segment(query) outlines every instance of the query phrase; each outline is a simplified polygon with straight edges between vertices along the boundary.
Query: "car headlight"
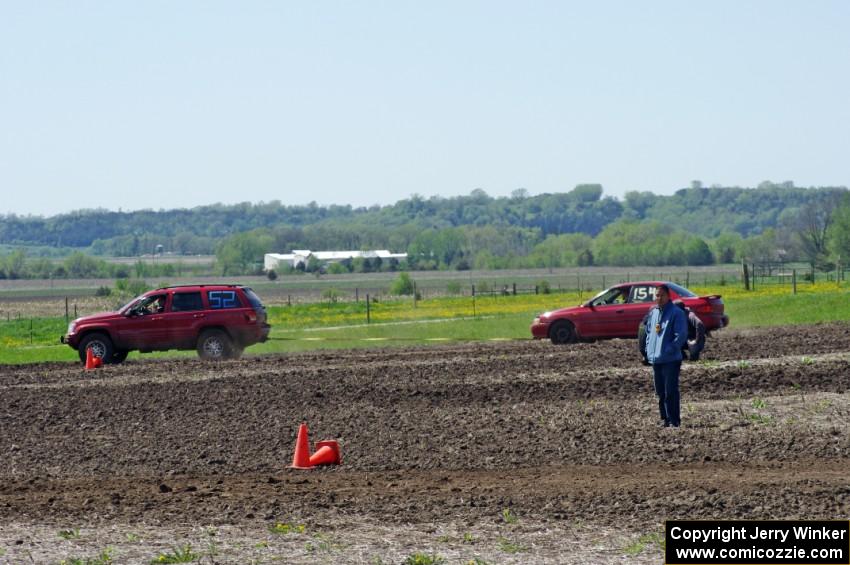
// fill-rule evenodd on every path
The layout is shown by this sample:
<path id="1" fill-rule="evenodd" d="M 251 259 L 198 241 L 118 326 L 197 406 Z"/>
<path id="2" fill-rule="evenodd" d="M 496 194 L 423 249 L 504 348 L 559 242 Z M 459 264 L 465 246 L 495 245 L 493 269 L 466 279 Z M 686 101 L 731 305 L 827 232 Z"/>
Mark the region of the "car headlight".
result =
<path id="1" fill-rule="evenodd" d="M 74 333 L 76 325 L 76 323 L 77 322 L 73 321 L 69 323 L 67 330 L 67 334 L 69 334 L 69 335 Z"/>

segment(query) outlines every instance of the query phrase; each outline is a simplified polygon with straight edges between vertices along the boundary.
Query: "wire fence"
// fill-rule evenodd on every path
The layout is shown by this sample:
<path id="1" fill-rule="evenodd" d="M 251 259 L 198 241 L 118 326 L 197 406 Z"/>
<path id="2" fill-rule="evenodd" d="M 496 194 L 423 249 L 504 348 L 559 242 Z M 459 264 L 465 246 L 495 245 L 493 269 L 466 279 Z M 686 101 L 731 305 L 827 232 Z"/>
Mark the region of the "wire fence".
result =
<path id="1" fill-rule="evenodd" d="M 423 301 L 447 297 L 468 297 L 475 315 L 475 300 L 497 297 L 567 293 L 578 294 L 580 300 L 589 299 L 598 292 L 620 283 L 644 281 L 668 281 L 690 288 L 721 293 L 724 287 L 735 287 L 755 291 L 763 287 L 786 288 L 789 295 L 795 294 L 803 286 L 826 282 L 840 283 L 846 280 L 847 270 L 817 271 L 805 265 L 757 264 L 742 264 L 739 268 L 690 270 L 686 269 L 653 270 L 649 268 L 612 271 L 596 269 L 547 277 L 538 275 L 539 280 L 529 282 L 528 277 L 513 282 L 498 278 L 469 281 L 443 280 L 415 282 L 412 293 L 402 296 L 392 294 L 390 283 L 350 288 L 338 288 L 325 284 L 325 288 L 296 292 L 281 289 L 277 292 L 259 292 L 266 306 L 292 306 L 325 302 L 364 302 L 366 324 L 371 321 L 370 305 L 395 300 L 410 300 L 414 308 Z M 119 299 L 115 296 L 54 297 L 7 300 L 0 295 L 0 323 L 2 335 L 14 337 L 16 342 L 37 342 L 42 320 L 50 319 L 55 327 L 58 318 L 66 324 L 77 317 L 115 309 Z"/>

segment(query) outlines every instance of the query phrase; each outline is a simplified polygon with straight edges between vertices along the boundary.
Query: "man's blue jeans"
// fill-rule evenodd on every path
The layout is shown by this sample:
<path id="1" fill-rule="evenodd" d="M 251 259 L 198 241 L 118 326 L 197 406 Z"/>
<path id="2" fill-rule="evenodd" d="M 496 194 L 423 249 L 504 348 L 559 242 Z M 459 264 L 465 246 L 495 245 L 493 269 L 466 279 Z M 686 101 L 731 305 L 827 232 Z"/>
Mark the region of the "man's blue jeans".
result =
<path id="1" fill-rule="evenodd" d="M 679 381 L 681 361 L 673 362 L 653 365 L 655 390 L 658 397 L 660 416 L 667 426 L 679 427 L 680 423 L 680 404 Z"/>

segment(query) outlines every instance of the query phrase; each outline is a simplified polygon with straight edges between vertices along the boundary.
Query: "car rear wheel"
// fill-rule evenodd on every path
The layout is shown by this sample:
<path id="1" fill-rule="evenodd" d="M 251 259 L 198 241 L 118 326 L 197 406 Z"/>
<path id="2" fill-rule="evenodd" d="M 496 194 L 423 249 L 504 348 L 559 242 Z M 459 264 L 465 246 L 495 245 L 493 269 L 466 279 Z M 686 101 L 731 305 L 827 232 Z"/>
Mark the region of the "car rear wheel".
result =
<path id="1" fill-rule="evenodd" d="M 549 333 L 550 340 L 554 344 L 564 344 L 576 342 L 576 336 L 575 329 L 572 323 L 567 321 L 558 321 L 551 326 Z"/>
<path id="2" fill-rule="evenodd" d="M 93 355 L 100 358 L 104 364 L 113 363 L 114 347 L 109 337 L 102 333 L 93 333 L 84 337 L 81 341 L 78 349 L 78 353 L 81 361 L 85 364 L 86 360 L 87 350 L 91 349 Z"/>
<path id="3" fill-rule="evenodd" d="M 207 330 L 202 333 L 197 343 L 197 351 L 200 358 L 210 360 L 221 360 L 231 358 L 233 351 L 233 345 L 226 333 L 220 330 Z"/>

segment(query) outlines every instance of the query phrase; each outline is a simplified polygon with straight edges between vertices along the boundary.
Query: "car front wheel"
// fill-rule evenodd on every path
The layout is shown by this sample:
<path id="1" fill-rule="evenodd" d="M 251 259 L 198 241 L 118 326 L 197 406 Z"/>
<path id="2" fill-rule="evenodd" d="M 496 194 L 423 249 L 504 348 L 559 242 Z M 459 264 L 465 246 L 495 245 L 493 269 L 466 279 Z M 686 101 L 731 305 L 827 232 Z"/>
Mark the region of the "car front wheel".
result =
<path id="1" fill-rule="evenodd" d="M 104 364 L 113 363 L 114 346 L 110 338 L 106 335 L 102 333 L 93 333 L 84 337 L 81 341 L 78 349 L 78 353 L 81 361 L 85 364 L 86 360 L 87 350 L 91 350 L 93 355 L 100 358 Z"/>
<path id="2" fill-rule="evenodd" d="M 552 325 L 549 334 L 550 339 L 553 344 L 562 344 L 573 343 L 576 339 L 575 329 L 572 323 L 567 321 L 559 321 Z"/>
<path id="3" fill-rule="evenodd" d="M 208 330 L 202 333 L 197 343 L 197 351 L 200 358 L 210 360 L 221 360 L 231 358 L 233 350 L 232 342 L 225 332 L 218 330 Z"/>

